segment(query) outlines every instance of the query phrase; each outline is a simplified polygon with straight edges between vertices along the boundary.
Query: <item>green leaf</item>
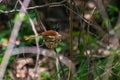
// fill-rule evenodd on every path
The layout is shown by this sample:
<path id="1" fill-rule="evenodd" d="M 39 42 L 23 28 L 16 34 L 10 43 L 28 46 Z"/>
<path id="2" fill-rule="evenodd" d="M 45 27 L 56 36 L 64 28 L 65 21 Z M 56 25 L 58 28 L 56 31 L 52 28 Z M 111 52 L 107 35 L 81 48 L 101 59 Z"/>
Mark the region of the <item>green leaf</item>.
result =
<path id="1" fill-rule="evenodd" d="M 96 39 L 89 35 L 85 35 L 85 39 L 89 42 L 92 43 L 96 43 Z"/>
<path id="2" fill-rule="evenodd" d="M 108 5 L 108 8 L 112 11 L 118 12 L 119 10 L 117 6 L 113 5 Z"/>
<path id="3" fill-rule="evenodd" d="M 112 17 L 110 20 L 112 22 L 114 22 L 118 19 L 116 17 Z"/>
<path id="4" fill-rule="evenodd" d="M 27 20 L 28 19 L 27 15 L 24 14 L 26 13 L 22 13 L 20 14 L 16 14 L 14 21 L 15 21 L 20 17 L 22 17 L 20 18 L 24 20 L 23 21 Z"/>
<path id="5" fill-rule="evenodd" d="M 109 19 L 105 18 L 102 22 L 102 26 L 104 26 L 108 25 L 109 21 Z"/>
<path id="6" fill-rule="evenodd" d="M 1 31 L 0 34 L 0 39 L 6 36 L 7 35 L 9 35 L 11 31 L 9 30 L 5 30 L 7 31 Z"/>
<path id="7" fill-rule="evenodd" d="M 0 8 L 0 10 L 6 10 L 7 9 L 6 5 L 1 5 Z"/>
<path id="8" fill-rule="evenodd" d="M 2 38 L 0 41 L 1 42 L 8 42 L 8 40 L 6 38 Z"/>
<path id="9" fill-rule="evenodd" d="M 51 77 L 50 74 L 47 72 L 43 72 L 39 74 L 41 75 L 40 76 L 43 78 L 51 79 L 49 78 Z"/>
<path id="10" fill-rule="evenodd" d="M 80 51 L 83 52 L 85 47 L 84 44 L 85 43 L 81 41 L 79 45 L 80 46 L 78 46 Z"/>
<path id="11" fill-rule="evenodd" d="M 73 36 L 77 36 L 81 33 L 79 31 L 75 31 L 71 34 L 73 34 Z"/>
<path id="12" fill-rule="evenodd" d="M 63 49 L 61 47 L 57 47 L 56 50 L 58 53 Z"/>

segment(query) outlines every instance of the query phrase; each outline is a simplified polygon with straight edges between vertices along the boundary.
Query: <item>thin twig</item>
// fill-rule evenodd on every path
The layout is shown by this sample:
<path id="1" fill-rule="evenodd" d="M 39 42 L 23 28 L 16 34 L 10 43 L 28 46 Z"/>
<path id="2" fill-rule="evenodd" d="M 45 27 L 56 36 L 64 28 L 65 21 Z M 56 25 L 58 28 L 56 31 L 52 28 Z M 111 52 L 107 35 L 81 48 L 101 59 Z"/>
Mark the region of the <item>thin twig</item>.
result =
<path id="1" fill-rule="evenodd" d="M 62 72 L 63 80 L 66 80 L 65 75 L 65 73 L 61 62 L 59 56 L 58 58 L 56 49 L 54 49 L 55 53 L 56 59 L 58 62 L 60 66 Z"/>
<path id="2" fill-rule="evenodd" d="M 73 45 L 73 34 L 72 36 L 73 28 L 73 14 L 71 10 L 69 10 L 69 22 L 70 30 L 69 28 L 70 40 L 70 56 L 72 60 L 73 54 L 73 49 L 72 51 Z M 70 9 L 74 9 L 72 7 L 72 2 L 73 1 L 69 0 L 69 5 Z"/>
<path id="3" fill-rule="evenodd" d="M 95 62 L 93 62 L 93 65 L 95 69 L 95 72 L 97 76 L 99 77 L 99 80 L 102 80 L 98 73 L 95 65 Z M 95 11 L 96 7 L 94 7 L 91 13 L 90 17 L 92 17 Z M 89 27 L 90 25 L 88 24 L 88 31 L 89 31 Z M 88 60 L 91 60 L 88 58 Z M 90 63 L 90 61 L 87 62 Z M 89 65 L 91 65 L 89 64 Z M 89 56 L 88 57 L 89 57 Z"/>
<path id="4" fill-rule="evenodd" d="M 57 80 L 61 80 L 60 74 L 59 71 L 59 61 L 57 57 L 56 58 L 56 64 L 57 76 L 58 76 Z"/>
<path id="5" fill-rule="evenodd" d="M 94 7 L 91 13 L 90 17 L 92 17 L 96 9 L 96 7 Z"/>
<path id="6" fill-rule="evenodd" d="M 39 39 L 38 41 L 37 37 L 34 39 L 36 40 L 37 52 L 36 60 L 35 69 L 35 73 L 37 73 L 37 71 L 39 60 L 40 55 L 39 44 Z M 32 29 L 35 35 L 36 36 L 38 36 L 38 34 L 35 28 L 34 24 L 32 20 L 29 16 L 29 14 L 28 17 L 32 27 Z M 20 0 L 18 0 L 24 10 L 26 14 L 28 14 L 22 3 Z"/>
<path id="7" fill-rule="evenodd" d="M 85 22 L 89 24 L 90 24 L 88 21 L 76 12 L 67 6 L 66 5 L 62 5 L 67 9 L 70 10 L 70 11 L 78 16 Z"/>
<path id="8" fill-rule="evenodd" d="M 41 28 L 42 31 L 42 28 L 45 32 L 46 30 L 46 29 L 40 18 L 38 13 L 36 9 L 35 10 L 38 21 L 38 23 Z"/>

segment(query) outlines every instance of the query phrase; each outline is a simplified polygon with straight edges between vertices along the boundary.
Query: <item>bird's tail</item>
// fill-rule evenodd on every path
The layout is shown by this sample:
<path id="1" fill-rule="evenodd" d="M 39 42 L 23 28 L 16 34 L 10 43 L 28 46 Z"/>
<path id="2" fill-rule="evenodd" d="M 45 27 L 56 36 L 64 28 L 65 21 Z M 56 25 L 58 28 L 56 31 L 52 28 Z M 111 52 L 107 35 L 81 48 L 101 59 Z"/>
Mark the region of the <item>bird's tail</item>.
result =
<path id="1" fill-rule="evenodd" d="M 29 36 L 24 36 L 24 38 L 26 41 L 37 37 L 38 36 L 33 35 L 31 36 L 27 37 Z"/>

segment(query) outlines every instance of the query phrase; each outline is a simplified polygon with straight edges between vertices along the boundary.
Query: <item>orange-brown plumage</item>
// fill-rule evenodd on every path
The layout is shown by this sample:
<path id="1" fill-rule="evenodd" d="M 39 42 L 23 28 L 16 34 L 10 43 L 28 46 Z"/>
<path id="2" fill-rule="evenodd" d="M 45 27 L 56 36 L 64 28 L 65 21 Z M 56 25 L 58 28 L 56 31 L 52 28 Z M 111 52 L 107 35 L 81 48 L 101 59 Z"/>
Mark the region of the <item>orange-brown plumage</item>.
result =
<path id="1" fill-rule="evenodd" d="M 59 36 L 59 33 L 53 30 L 49 30 L 44 32 L 43 32 L 39 35 L 44 36 Z"/>

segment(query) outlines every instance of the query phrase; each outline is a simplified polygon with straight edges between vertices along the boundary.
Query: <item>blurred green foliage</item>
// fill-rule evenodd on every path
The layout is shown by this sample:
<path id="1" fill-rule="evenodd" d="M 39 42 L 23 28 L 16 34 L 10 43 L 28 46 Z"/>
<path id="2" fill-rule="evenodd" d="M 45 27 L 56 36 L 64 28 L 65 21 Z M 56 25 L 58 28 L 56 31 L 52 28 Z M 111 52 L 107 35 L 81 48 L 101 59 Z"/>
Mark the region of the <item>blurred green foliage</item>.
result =
<path id="1" fill-rule="evenodd" d="M 41 77 L 44 79 L 50 80 L 51 77 L 49 73 L 48 72 L 44 72 L 40 74 L 40 78 Z"/>
<path id="2" fill-rule="evenodd" d="M 4 5 L 0 5 L 0 10 L 4 11 L 5 10 L 7 9 L 7 6 L 3 4 Z"/>

